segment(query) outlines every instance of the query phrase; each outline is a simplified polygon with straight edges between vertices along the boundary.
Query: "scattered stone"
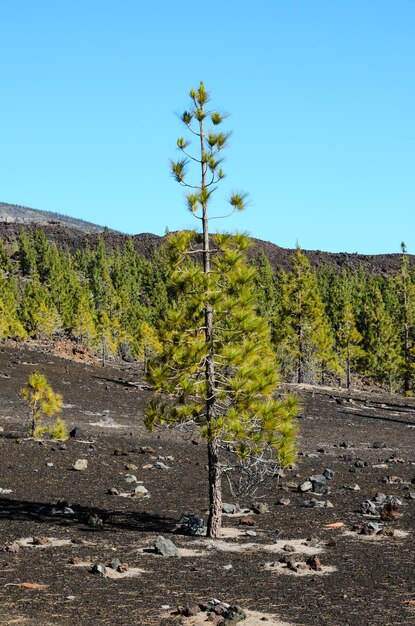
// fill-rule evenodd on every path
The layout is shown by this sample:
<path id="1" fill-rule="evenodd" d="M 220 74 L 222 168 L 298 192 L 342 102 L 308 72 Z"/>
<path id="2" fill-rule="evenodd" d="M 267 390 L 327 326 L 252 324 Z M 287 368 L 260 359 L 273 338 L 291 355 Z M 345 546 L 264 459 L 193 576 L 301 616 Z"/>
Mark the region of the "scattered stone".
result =
<path id="1" fill-rule="evenodd" d="M 128 456 L 128 452 L 123 449 L 116 448 L 114 451 L 114 456 Z"/>
<path id="2" fill-rule="evenodd" d="M 54 467 L 54 463 L 52 462 L 47 462 L 46 465 L 48 467 Z"/>
<path id="3" fill-rule="evenodd" d="M 64 507 L 63 512 L 64 515 L 75 515 L 75 511 L 70 507 Z"/>
<path id="4" fill-rule="evenodd" d="M 328 493 L 327 481 L 326 477 L 322 474 L 318 475 L 312 476 L 309 479 L 312 484 L 312 492 L 320 494 L 324 494 Z"/>
<path id="5" fill-rule="evenodd" d="M 374 464 L 372 465 L 372 469 L 387 469 L 388 467 L 389 466 L 385 463 L 380 463 L 382 464 Z"/>
<path id="6" fill-rule="evenodd" d="M 193 536 L 204 535 L 204 520 L 200 517 L 192 513 L 186 512 L 182 516 L 173 528 L 173 532 Z"/>
<path id="7" fill-rule="evenodd" d="M 402 478 L 397 476 L 391 475 L 392 476 L 387 476 L 382 479 L 382 483 L 389 484 L 403 484 L 406 482 Z"/>
<path id="8" fill-rule="evenodd" d="M 196 604 L 191 604 L 193 605 L 188 605 L 181 609 L 180 612 L 183 616 L 188 617 L 192 617 L 198 615 L 201 611 L 201 610 L 200 606 Z"/>
<path id="9" fill-rule="evenodd" d="M 372 503 L 373 502 L 377 505 L 381 505 L 385 502 L 386 498 L 386 495 L 382 493 L 378 492 L 372 499 Z"/>
<path id="10" fill-rule="evenodd" d="M 65 597 L 65 600 L 68 601 L 72 601 L 76 599 L 76 596 L 72 595 L 69 595 Z"/>
<path id="11" fill-rule="evenodd" d="M 308 537 L 303 543 L 303 545 L 310 547 L 318 547 L 319 543 L 319 542 L 316 538 Z"/>
<path id="12" fill-rule="evenodd" d="M 227 503 L 223 503 L 222 506 L 222 512 L 226 514 L 235 514 L 237 511 L 237 506 L 234 504 Z"/>
<path id="13" fill-rule="evenodd" d="M 400 516 L 398 509 L 398 504 L 389 501 L 384 504 L 380 512 L 380 517 L 382 521 L 396 521 Z"/>
<path id="14" fill-rule="evenodd" d="M 74 464 L 73 466 L 72 466 L 74 470 L 79 471 L 84 471 L 87 469 L 88 465 L 88 461 L 85 459 L 78 459 Z"/>
<path id="15" fill-rule="evenodd" d="M 239 519 L 239 525 L 246 526 L 255 526 L 255 522 L 253 518 L 248 516 L 244 516 Z"/>
<path id="16" fill-rule="evenodd" d="M 220 626 L 232 626 L 237 623 L 246 619 L 247 615 L 240 606 L 236 605 L 230 605 L 227 609 L 223 615 L 224 619 L 222 622 L 219 622 Z"/>
<path id="17" fill-rule="evenodd" d="M 103 520 L 98 514 L 94 513 L 87 512 L 85 516 L 85 522 L 88 526 L 102 530 L 103 530 L 104 522 Z"/>
<path id="18" fill-rule="evenodd" d="M 279 498 L 276 502 L 277 505 L 284 506 L 288 506 L 290 503 L 291 502 L 289 498 L 283 497 L 281 498 Z"/>
<path id="19" fill-rule="evenodd" d="M 141 446 L 139 450 L 140 454 L 154 454 L 155 452 L 155 451 L 152 447 L 148 446 Z"/>
<path id="20" fill-rule="evenodd" d="M 327 480 L 332 480 L 334 477 L 334 471 L 328 468 L 324 470 L 323 475 Z"/>
<path id="21" fill-rule="evenodd" d="M 375 504 L 372 501 L 368 500 L 361 503 L 361 512 L 366 515 L 371 515 L 376 516 L 378 515 L 378 511 Z"/>
<path id="22" fill-rule="evenodd" d="M 233 565 L 232 564 L 228 564 L 224 566 L 223 565 L 223 569 L 226 571 L 231 571 L 229 570 L 233 569 Z"/>
<path id="23" fill-rule="evenodd" d="M 369 522 L 366 526 L 368 530 L 370 535 L 373 534 L 378 534 L 381 530 L 382 529 L 381 525 L 375 522 Z"/>
<path id="24" fill-rule="evenodd" d="M 251 537 L 256 537 L 257 535 L 258 534 L 254 531 L 252 530 L 248 530 L 244 533 L 248 536 Z"/>
<path id="25" fill-rule="evenodd" d="M 129 569 L 129 565 L 126 563 L 122 563 L 118 566 L 117 571 L 120 573 L 124 573 L 128 571 Z"/>
<path id="26" fill-rule="evenodd" d="M 362 468 L 368 466 L 368 463 L 365 461 L 360 460 L 356 460 L 355 463 L 355 467 L 358 468 Z"/>
<path id="27" fill-rule="evenodd" d="M 146 488 L 142 485 L 137 485 L 139 486 L 135 487 L 133 494 L 137 497 L 149 497 L 149 492 L 147 488 Z"/>
<path id="28" fill-rule="evenodd" d="M 131 474 L 126 474 L 125 476 L 125 480 L 126 482 L 131 484 L 132 483 L 138 483 L 137 478 L 135 475 Z"/>
<path id="29" fill-rule="evenodd" d="M 20 551 L 20 545 L 16 542 L 14 542 L 10 544 L 5 546 L 5 551 L 7 552 L 16 554 L 17 553 Z"/>
<path id="30" fill-rule="evenodd" d="M 42 545 L 46 545 L 50 543 L 50 539 L 48 537 L 42 536 L 34 536 L 32 540 L 33 545 L 41 546 Z"/>
<path id="31" fill-rule="evenodd" d="M 385 442 L 383 441 L 376 441 L 372 443 L 372 448 L 377 449 L 386 448 L 387 446 Z"/>
<path id="32" fill-rule="evenodd" d="M 269 507 L 267 503 L 261 502 L 256 502 L 252 504 L 252 509 L 255 514 L 264 514 L 269 512 Z"/>
<path id="33" fill-rule="evenodd" d="M 87 438 L 85 434 L 79 427 L 75 427 L 70 431 L 69 436 L 72 438 L 84 440 L 88 439 Z"/>
<path id="34" fill-rule="evenodd" d="M 125 469 L 132 472 L 138 470 L 138 466 L 133 463 L 126 463 L 125 465 Z"/>
<path id="35" fill-rule="evenodd" d="M 156 461 L 156 463 L 154 465 L 155 468 L 158 469 L 164 470 L 168 470 L 169 468 L 166 464 L 161 461 Z"/>
<path id="36" fill-rule="evenodd" d="M 108 567 L 114 570 L 118 570 L 118 569 L 121 564 L 121 562 L 119 558 L 115 557 L 107 564 L 107 568 Z"/>
<path id="37" fill-rule="evenodd" d="M 322 569 L 320 558 L 316 555 L 314 555 L 309 557 L 306 561 L 306 565 L 311 569 L 317 571 L 321 571 Z"/>
<path id="38" fill-rule="evenodd" d="M 352 485 L 348 485 L 344 487 L 344 488 L 348 490 L 357 492 L 361 490 L 360 486 L 358 484 L 354 484 Z"/>
<path id="39" fill-rule="evenodd" d="M 114 487 L 112 487 L 108 489 L 107 492 L 108 495 L 114 495 L 116 496 L 120 494 L 119 490 Z"/>
<path id="40" fill-rule="evenodd" d="M 82 563 L 82 561 L 80 557 L 76 556 L 72 557 L 68 560 L 68 563 L 74 565 L 78 565 Z"/>
<path id="41" fill-rule="evenodd" d="M 157 554 L 159 554 L 164 557 L 174 557 L 178 556 L 179 552 L 178 548 L 172 541 L 161 536 L 159 536 L 154 543 L 154 547 Z"/>
<path id="42" fill-rule="evenodd" d="M 104 577 L 106 576 L 106 568 L 103 564 L 99 563 L 95 563 L 97 564 L 93 564 L 90 570 L 91 573 Z"/>
<path id="43" fill-rule="evenodd" d="M 291 553 L 295 552 L 295 547 L 293 545 L 289 544 L 285 544 L 282 548 L 283 551 Z"/>
<path id="44" fill-rule="evenodd" d="M 313 489 L 313 485 L 311 481 L 309 480 L 306 481 L 301 484 L 297 486 L 300 492 L 305 492 L 310 491 Z"/>
<path id="45" fill-rule="evenodd" d="M 5 495 L 13 493 L 12 489 L 10 489 L 0 488 L 0 495 Z"/>
<path id="46" fill-rule="evenodd" d="M 409 499 L 414 500 L 415 498 L 415 492 L 411 491 L 410 490 L 406 496 L 405 495 L 406 499 Z"/>
<path id="47" fill-rule="evenodd" d="M 385 500 L 388 503 L 395 504 L 399 506 L 402 505 L 402 502 L 397 496 L 393 495 L 388 495 Z"/>
<path id="48" fill-rule="evenodd" d="M 317 498 L 312 498 L 311 500 L 307 500 L 303 501 L 302 506 L 302 507 L 307 508 L 325 508 L 325 502 L 321 500 L 322 501 L 315 499 Z"/>

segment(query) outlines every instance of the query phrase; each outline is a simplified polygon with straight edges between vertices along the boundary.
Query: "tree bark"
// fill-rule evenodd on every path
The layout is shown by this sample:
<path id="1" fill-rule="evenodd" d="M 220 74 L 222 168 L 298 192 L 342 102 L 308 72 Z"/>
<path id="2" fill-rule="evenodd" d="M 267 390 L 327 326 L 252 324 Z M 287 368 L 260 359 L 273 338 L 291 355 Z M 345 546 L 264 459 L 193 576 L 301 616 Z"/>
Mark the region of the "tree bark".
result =
<path id="1" fill-rule="evenodd" d="M 208 444 L 209 487 L 209 514 L 207 528 L 207 536 L 213 538 L 217 538 L 221 529 L 222 505 L 221 472 L 219 460 L 219 445 L 217 440 L 215 440 Z"/>

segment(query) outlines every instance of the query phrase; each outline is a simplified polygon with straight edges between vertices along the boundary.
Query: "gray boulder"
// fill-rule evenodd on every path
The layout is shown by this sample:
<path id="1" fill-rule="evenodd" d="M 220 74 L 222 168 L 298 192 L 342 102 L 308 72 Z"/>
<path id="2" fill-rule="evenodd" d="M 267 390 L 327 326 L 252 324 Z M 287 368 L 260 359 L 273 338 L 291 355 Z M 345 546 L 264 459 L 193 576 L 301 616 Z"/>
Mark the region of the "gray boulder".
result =
<path id="1" fill-rule="evenodd" d="M 154 547 L 157 554 L 159 554 L 164 557 L 175 557 L 179 555 L 179 551 L 176 545 L 170 540 L 163 537 L 164 536 L 159 536 L 154 543 Z"/>

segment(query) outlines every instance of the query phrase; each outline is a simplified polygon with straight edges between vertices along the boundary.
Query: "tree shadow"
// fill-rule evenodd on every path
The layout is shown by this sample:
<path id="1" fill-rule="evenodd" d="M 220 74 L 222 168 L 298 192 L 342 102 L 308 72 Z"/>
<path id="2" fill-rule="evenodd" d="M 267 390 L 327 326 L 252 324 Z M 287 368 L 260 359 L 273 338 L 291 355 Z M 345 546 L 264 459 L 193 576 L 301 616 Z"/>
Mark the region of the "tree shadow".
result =
<path id="1" fill-rule="evenodd" d="M 132 382 L 122 379 L 117 379 L 109 377 L 101 376 L 94 375 L 93 378 L 97 380 L 103 381 L 121 386 L 125 388 L 137 389 L 141 389 L 141 388 L 144 383 L 145 382 L 139 381 L 141 382 Z"/>
<path id="2" fill-rule="evenodd" d="M 77 527 L 84 532 L 97 531 L 104 531 L 118 530 L 155 533 L 171 533 L 176 520 L 172 518 L 143 511 L 108 510 L 95 507 L 86 507 L 75 504 L 71 506 L 73 513 L 66 514 L 63 507 L 46 503 L 11 499 L 3 496 L 0 500 L 0 520 L 17 521 L 31 521 L 46 524 Z"/>

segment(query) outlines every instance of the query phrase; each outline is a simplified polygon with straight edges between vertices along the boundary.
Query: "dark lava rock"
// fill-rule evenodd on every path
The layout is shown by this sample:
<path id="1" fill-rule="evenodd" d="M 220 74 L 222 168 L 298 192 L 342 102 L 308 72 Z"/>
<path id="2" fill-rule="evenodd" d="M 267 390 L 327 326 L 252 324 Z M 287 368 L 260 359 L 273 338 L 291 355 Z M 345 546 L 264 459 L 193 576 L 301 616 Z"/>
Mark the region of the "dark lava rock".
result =
<path id="1" fill-rule="evenodd" d="M 204 520 L 200 517 L 192 513 L 186 512 L 182 516 L 173 529 L 173 532 L 186 535 L 193 536 L 204 535 Z"/>
<path id="2" fill-rule="evenodd" d="M 84 440 L 87 439 L 87 438 L 84 432 L 78 427 L 75 427 L 70 431 L 69 436 L 72 438 Z"/>
<path id="3" fill-rule="evenodd" d="M 321 571 L 322 569 L 320 558 L 317 555 L 313 555 L 306 560 L 306 565 L 311 569 L 317 571 Z"/>
<path id="4" fill-rule="evenodd" d="M 372 448 L 377 449 L 385 448 L 387 447 L 385 442 L 381 441 L 376 441 L 372 443 Z"/>
<path id="5" fill-rule="evenodd" d="M 312 489 L 314 493 L 322 494 L 326 494 L 328 492 L 327 481 L 326 477 L 322 474 L 318 475 L 312 476 L 311 475 L 310 480 L 312 483 Z"/>
<path id="6" fill-rule="evenodd" d="M 103 564 L 99 563 L 96 563 L 91 567 L 90 572 L 97 575 L 104 577 L 106 576 L 106 568 Z"/>

